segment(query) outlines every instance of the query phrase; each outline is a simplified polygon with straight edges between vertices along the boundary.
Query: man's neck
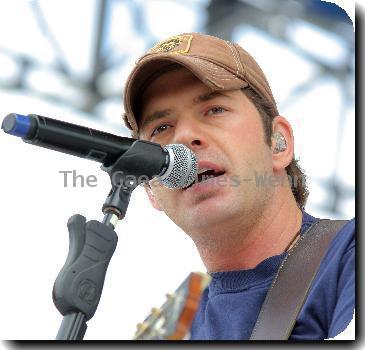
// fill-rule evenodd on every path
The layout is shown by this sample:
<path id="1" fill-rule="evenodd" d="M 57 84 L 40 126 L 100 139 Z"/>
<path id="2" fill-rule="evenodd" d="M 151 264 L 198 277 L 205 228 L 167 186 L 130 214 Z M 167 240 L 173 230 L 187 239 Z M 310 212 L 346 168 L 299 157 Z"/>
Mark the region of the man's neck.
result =
<path id="1" fill-rule="evenodd" d="M 281 196 L 277 196 L 275 201 L 270 202 L 266 207 L 260 216 L 250 222 L 244 216 L 233 222 L 220 227 L 215 227 L 214 232 L 209 232 L 210 242 L 195 242 L 202 259 L 206 267 L 209 272 L 228 271 L 247 269 L 251 269 L 257 266 L 261 262 L 269 257 L 283 253 L 301 227 L 302 219 L 302 212 L 298 207 L 293 196 L 286 196 L 284 192 Z"/>

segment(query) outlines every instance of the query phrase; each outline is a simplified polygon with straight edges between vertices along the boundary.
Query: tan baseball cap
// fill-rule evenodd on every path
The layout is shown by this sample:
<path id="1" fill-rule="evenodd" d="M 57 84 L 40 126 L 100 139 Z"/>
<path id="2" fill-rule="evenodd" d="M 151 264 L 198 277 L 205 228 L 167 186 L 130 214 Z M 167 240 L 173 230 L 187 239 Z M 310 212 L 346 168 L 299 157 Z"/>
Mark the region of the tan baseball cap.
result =
<path id="1" fill-rule="evenodd" d="M 135 115 L 138 98 L 149 84 L 158 76 L 171 67 L 178 64 L 187 68 L 200 80 L 214 91 L 235 90 L 250 86 L 258 94 L 265 99 L 272 102 L 276 115 L 278 115 L 276 103 L 268 82 L 261 68 L 250 54 L 237 44 L 212 36 L 199 33 L 185 33 L 168 38 L 158 43 L 139 59 L 127 80 L 124 93 L 124 106 L 125 110 L 124 119 L 126 126 L 132 130 L 132 137 L 138 137 L 138 115 Z"/>

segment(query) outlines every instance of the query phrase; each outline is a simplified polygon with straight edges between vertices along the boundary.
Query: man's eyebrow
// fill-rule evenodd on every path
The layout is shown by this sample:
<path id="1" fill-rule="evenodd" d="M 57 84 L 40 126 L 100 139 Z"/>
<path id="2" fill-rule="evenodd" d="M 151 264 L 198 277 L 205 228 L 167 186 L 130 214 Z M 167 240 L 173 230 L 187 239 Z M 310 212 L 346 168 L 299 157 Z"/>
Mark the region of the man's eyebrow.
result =
<path id="1" fill-rule="evenodd" d="M 164 109 L 166 110 L 156 111 L 150 114 L 145 117 L 143 122 L 140 128 L 141 133 L 142 131 L 142 130 L 148 126 L 148 125 L 154 121 L 165 117 L 171 114 L 171 110 L 169 109 Z"/>
<path id="2" fill-rule="evenodd" d="M 214 92 L 210 92 L 197 96 L 199 97 L 194 98 L 193 103 L 196 104 L 202 103 L 218 97 L 223 97 L 227 98 L 232 99 L 232 97 L 220 91 L 212 91 Z"/>
<path id="3" fill-rule="evenodd" d="M 172 109 L 164 109 L 166 110 L 156 111 L 146 116 L 140 127 L 140 132 L 142 132 L 148 125 L 154 121 L 165 117 L 170 115 L 172 111 L 170 110 Z M 212 92 L 205 93 L 203 94 L 198 96 L 193 100 L 193 104 L 197 104 L 211 100 L 218 97 L 223 97 L 227 98 L 232 99 L 232 97 L 222 92 L 218 91 L 214 91 Z"/>

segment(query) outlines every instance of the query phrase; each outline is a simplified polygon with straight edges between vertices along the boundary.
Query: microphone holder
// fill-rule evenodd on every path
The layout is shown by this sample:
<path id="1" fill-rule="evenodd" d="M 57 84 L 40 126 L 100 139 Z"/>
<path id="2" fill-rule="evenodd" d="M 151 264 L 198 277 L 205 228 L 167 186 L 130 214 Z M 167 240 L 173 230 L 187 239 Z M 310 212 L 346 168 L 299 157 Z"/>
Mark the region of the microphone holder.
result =
<path id="1" fill-rule="evenodd" d="M 70 217 L 67 224 L 69 233 L 69 251 L 66 260 L 55 281 L 52 294 L 54 303 L 59 312 L 64 316 L 55 340 L 83 340 L 87 327 L 87 321 L 91 319 L 95 313 L 100 300 L 107 269 L 117 244 L 118 238 L 114 229 L 118 220 L 122 220 L 127 210 L 132 191 L 141 183 L 151 179 L 156 172 L 154 162 L 151 162 L 151 155 L 145 151 L 143 142 L 138 142 L 130 149 L 117 159 L 115 163 L 109 166 L 102 165 L 101 169 L 107 172 L 111 178 L 112 186 L 102 208 L 104 215 L 103 222 L 92 220 L 86 223 L 86 218 L 81 215 L 76 214 Z M 142 168 L 143 172 L 144 179 L 142 181 Z M 146 163 L 152 165 L 146 167 Z"/>

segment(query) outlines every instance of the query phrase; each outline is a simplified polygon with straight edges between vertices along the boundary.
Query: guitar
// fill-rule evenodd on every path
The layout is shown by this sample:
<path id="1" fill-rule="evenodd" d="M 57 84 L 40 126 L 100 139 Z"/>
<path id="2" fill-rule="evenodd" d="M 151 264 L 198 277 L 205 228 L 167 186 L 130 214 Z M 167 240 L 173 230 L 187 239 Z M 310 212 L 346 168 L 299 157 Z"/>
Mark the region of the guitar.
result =
<path id="1" fill-rule="evenodd" d="M 189 331 L 196 312 L 197 311 L 202 293 L 209 283 L 211 278 L 208 274 L 199 272 L 191 272 L 188 276 L 176 290 L 173 294 L 166 294 L 167 299 L 160 308 L 153 308 L 151 312 L 142 323 L 137 325 L 137 330 L 132 340 L 188 340 L 190 335 Z"/>

